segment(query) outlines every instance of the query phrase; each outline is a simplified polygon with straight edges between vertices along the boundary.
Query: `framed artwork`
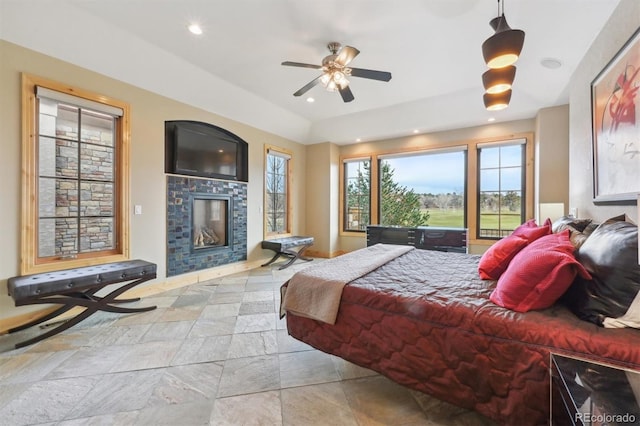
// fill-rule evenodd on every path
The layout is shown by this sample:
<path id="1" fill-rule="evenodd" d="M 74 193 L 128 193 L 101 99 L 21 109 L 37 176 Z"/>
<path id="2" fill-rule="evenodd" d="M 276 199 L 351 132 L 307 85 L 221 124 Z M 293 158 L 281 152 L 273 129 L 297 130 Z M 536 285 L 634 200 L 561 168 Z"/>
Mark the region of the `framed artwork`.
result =
<path id="1" fill-rule="evenodd" d="M 613 202 L 623 204 L 635 204 L 640 190 L 640 27 L 629 40 L 598 75 L 591 84 L 592 112 L 592 130 L 594 202 Z"/>

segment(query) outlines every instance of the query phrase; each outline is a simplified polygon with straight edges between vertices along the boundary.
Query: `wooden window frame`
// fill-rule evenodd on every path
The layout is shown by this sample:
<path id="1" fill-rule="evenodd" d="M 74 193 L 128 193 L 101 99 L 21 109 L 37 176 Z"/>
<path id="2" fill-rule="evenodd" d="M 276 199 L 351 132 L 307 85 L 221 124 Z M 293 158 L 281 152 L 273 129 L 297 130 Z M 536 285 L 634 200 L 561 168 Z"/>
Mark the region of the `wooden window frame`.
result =
<path id="1" fill-rule="evenodd" d="M 341 159 L 340 165 L 341 163 L 339 178 L 341 183 L 339 195 L 340 201 L 341 211 L 339 224 L 340 228 L 340 233 L 363 233 L 367 230 L 346 229 L 345 218 L 349 215 L 346 210 L 347 206 L 345 202 L 347 197 L 346 190 L 347 184 L 346 180 L 347 178 L 345 170 L 347 163 L 360 162 L 364 162 L 366 161 L 370 163 L 369 186 L 369 215 L 370 221 L 373 221 L 372 198 L 373 186 L 372 178 L 373 172 L 373 168 L 371 165 L 371 157 L 355 157 L 353 158 L 347 158 Z M 377 190 L 377 182 L 376 184 L 376 192 Z M 377 213 L 376 215 L 376 222 L 377 220 Z"/>
<path id="2" fill-rule="evenodd" d="M 495 243 L 495 239 L 476 238 L 478 223 L 477 217 L 478 205 L 478 145 L 493 143 L 517 139 L 525 139 L 525 220 L 534 217 L 534 140 L 532 131 L 488 138 L 449 142 L 427 147 L 423 146 L 390 150 L 372 151 L 340 157 L 340 164 L 350 159 L 365 158 L 371 158 L 371 165 L 371 224 L 378 224 L 379 220 L 378 213 L 379 206 L 378 161 L 379 156 L 383 157 L 387 155 L 411 153 L 422 151 L 440 150 L 444 148 L 466 147 L 467 155 L 466 217 L 467 225 L 468 244 L 489 246 Z M 365 237 L 361 231 L 345 231 L 343 226 L 344 202 L 344 171 L 340 166 L 340 199 L 339 203 L 340 213 L 340 236 Z"/>
<path id="3" fill-rule="evenodd" d="M 265 144 L 264 147 L 264 165 L 263 188 L 263 235 L 265 240 L 270 239 L 292 236 L 292 204 L 291 200 L 292 188 L 293 162 L 293 152 L 287 149 L 273 145 Z M 267 178 L 268 156 L 271 150 L 282 155 L 289 158 L 287 159 L 286 202 L 286 228 L 284 232 L 268 232 L 267 221 L 267 203 L 268 199 L 267 194 Z"/>
<path id="4" fill-rule="evenodd" d="M 480 201 L 481 189 L 481 174 L 482 170 L 480 166 L 480 157 L 479 152 L 483 149 L 497 148 L 511 146 L 518 146 L 522 147 L 522 159 L 519 167 L 522 168 L 521 173 L 522 179 L 520 192 L 522 193 L 522 203 L 520 211 L 521 217 L 520 223 L 526 221 L 526 200 L 529 195 L 527 191 L 526 167 L 527 153 L 526 138 L 519 138 L 508 140 L 491 142 L 487 144 L 480 144 L 476 145 L 476 153 L 478 154 L 477 165 L 477 200 Z M 475 212 L 477 224 L 475 240 L 486 240 L 497 241 L 507 235 L 495 237 L 484 236 L 480 236 L 481 229 L 480 224 L 481 211 L 479 202 Z M 499 173 L 504 169 L 509 167 L 504 167 L 501 165 L 492 169 L 497 169 Z M 497 192 L 503 192 L 500 187 Z M 524 139 L 523 143 L 516 142 Z M 502 216 L 501 211 L 497 215 Z M 503 229 L 497 229 L 501 233 Z"/>
<path id="5" fill-rule="evenodd" d="M 129 243 L 130 227 L 129 215 L 130 199 L 130 104 L 100 94 L 36 76 L 22 73 L 22 196 L 20 273 L 24 275 L 115 262 L 129 259 Z M 115 121 L 115 127 L 114 214 L 114 248 L 109 250 L 83 253 L 74 258 L 38 258 L 38 239 L 39 235 L 38 218 L 38 149 L 39 145 L 38 128 L 39 112 L 36 94 L 36 85 L 79 98 L 122 109 L 122 116 Z"/>

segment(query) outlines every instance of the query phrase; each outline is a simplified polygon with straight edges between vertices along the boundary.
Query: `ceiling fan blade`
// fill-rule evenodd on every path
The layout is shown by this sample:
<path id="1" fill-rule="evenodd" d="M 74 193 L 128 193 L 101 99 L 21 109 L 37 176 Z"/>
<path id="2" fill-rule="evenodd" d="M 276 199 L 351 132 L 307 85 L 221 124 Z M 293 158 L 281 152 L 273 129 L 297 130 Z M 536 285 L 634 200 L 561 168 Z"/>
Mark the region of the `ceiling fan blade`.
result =
<path id="1" fill-rule="evenodd" d="M 360 52 L 359 50 L 353 47 L 349 46 L 343 46 L 340 50 L 335 60 L 335 62 L 343 66 L 345 66 L 355 58 Z"/>
<path id="2" fill-rule="evenodd" d="M 391 78 L 391 73 L 389 72 L 365 69 L 355 68 L 351 68 L 351 76 L 364 78 L 382 81 L 389 81 Z"/>
<path id="3" fill-rule="evenodd" d="M 296 62 L 286 61 L 281 63 L 281 65 L 288 66 L 298 67 L 309 68 L 318 69 L 322 69 L 322 65 L 317 65 L 302 63 Z"/>
<path id="4" fill-rule="evenodd" d="M 322 75 L 321 75 L 316 78 L 304 86 L 293 94 L 295 96 L 300 96 L 302 95 L 319 83 L 322 77 Z"/>
<path id="5" fill-rule="evenodd" d="M 343 86 L 345 87 L 339 89 L 340 94 L 344 102 L 350 102 L 354 100 L 354 96 L 349 86 Z"/>

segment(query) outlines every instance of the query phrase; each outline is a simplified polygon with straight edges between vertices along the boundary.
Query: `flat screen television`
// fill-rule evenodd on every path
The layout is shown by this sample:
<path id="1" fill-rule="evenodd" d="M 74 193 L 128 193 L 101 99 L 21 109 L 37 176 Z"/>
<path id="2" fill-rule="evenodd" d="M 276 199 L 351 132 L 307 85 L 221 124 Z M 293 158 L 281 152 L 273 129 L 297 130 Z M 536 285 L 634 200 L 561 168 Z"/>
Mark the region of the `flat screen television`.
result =
<path id="1" fill-rule="evenodd" d="M 183 120 L 165 121 L 165 172 L 175 174 L 248 182 L 248 143 L 229 131 L 207 123 Z"/>

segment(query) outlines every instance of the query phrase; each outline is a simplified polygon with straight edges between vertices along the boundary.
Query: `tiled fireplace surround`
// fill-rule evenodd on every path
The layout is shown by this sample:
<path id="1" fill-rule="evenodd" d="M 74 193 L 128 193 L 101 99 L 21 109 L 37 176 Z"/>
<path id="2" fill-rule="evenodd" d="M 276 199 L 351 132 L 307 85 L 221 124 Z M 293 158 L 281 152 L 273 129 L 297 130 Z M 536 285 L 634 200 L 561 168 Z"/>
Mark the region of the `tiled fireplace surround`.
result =
<path id="1" fill-rule="evenodd" d="M 246 260 L 247 256 L 247 183 L 167 175 L 167 277 Z M 228 220 L 232 221 L 232 230 L 228 246 L 214 248 L 193 250 L 192 217 L 193 198 L 209 198 L 217 195 L 232 202 L 231 214 Z"/>

